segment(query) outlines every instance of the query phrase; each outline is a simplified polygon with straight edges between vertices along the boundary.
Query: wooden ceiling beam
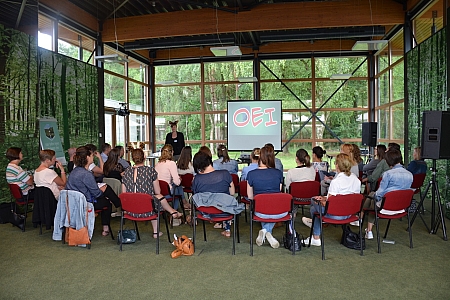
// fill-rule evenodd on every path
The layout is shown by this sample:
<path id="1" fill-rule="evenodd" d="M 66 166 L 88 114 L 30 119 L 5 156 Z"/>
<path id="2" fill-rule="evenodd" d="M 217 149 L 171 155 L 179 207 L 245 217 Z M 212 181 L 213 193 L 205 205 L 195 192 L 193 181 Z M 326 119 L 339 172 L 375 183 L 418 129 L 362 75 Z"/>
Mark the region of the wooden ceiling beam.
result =
<path id="1" fill-rule="evenodd" d="M 241 50 L 244 55 L 255 53 L 262 54 L 279 53 L 324 52 L 331 51 L 329 52 L 350 51 L 355 43 L 355 40 L 317 40 L 312 43 L 309 41 L 289 42 L 271 43 L 260 47 L 259 51 L 254 51 L 249 48 L 241 47 Z M 165 50 L 160 50 L 156 51 L 156 57 L 153 61 L 164 60 L 168 60 L 169 58 L 176 59 L 183 59 L 195 57 L 212 57 L 214 56 L 208 47 L 193 47 L 189 48 L 184 48 Z"/>
<path id="2" fill-rule="evenodd" d="M 54 11 L 59 13 L 64 16 L 77 22 L 94 31 L 98 31 L 98 23 L 97 18 L 88 13 L 72 3 L 66 0 L 57 0 L 59 1 L 51 0 L 39 0 L 39 4 L 45 5 L 45 6 Z"/>
<path id="3" fill-rule="evenodd" d="M 102 34 L 103 41 L 108 42 L 115 41 L 115 30 L 119 41 L 132 41 L 142 39 L 221 33 L 227 33 L 245 31 L 280 30 L 292 29 L 342 27 L 403 24 L 404 20 L 404 13 L 402 5 L 394 1 L 378 0 L 367 1 L 351 0 L 343 0 L 341 1 L 330 1 L 270 4 L 262 4 L 248 11 L 235 14 L 209 9 L 182 11 L 122 18 L 117 18 L 115 26 L 112 19 L 105 21 Z"/>

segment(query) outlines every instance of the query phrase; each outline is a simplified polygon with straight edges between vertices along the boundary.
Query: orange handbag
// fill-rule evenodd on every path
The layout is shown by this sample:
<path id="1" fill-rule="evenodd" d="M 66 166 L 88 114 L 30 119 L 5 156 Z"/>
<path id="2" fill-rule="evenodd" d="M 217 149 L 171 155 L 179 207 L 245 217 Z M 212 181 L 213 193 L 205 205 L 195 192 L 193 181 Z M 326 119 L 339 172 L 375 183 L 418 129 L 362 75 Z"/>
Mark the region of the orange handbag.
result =
<path id="1" fill-rule="evenodd" d="M 88 210 L 86 206 L 86 226 L 83 227 L 78 230 L 74 228 L 70 227 L 66 228 L 65 237 L 65 241 L 70 245 L 68 246 L 87 245 L 91 243 L 89 237 L 87 223 L 88 225 Z M 66 193 L 66 206 L 69 225 L 70 223 L 70 212 L 68 202 L 68 193 Z"/>
<path id="2" fill-rule="evenodd" d="M 176 258 L 182 255 L 189 256 L 193 255 L 194 253 L 194 246 L 193 242 L 186 236 L 184 235 L 174 241 L 173 244 L 177 249 L 174 250 L 171 254 L 171 258 Z"/>

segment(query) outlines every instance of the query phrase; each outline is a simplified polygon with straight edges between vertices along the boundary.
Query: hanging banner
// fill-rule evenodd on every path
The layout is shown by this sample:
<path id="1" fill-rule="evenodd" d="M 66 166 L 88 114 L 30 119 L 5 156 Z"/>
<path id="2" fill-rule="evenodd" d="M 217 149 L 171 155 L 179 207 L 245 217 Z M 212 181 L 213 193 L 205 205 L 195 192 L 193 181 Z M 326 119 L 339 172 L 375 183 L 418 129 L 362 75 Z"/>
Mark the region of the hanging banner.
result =
<path id="1" fill-rule="evenodd" d="M 55 151 L 57 160 L 65 166 L 67 164 L 62 146 L 61 140 L 59 134 L 57 120 L 53 118 L 40 118 L 39 123 L 40 141 L 41 149 L 50 149 Z"/>

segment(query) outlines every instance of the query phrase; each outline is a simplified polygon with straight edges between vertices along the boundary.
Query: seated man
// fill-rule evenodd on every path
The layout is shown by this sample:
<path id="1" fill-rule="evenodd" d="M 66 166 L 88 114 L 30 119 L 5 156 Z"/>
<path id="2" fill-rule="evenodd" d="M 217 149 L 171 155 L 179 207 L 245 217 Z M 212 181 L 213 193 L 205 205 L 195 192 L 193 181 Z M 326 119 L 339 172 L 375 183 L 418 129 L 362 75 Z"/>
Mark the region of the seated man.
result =
<path id="1" fill-rule="evenodd" d="M 421 147 L 418 147 L 414 148 L 413 156 L 414 160 L 413 160 L 408 164 L 407 169 L 409 171 L 414 175 L 419 174 L 423 174 L 427 172 L 427 163 L 422 159 L 421 158 Z"/>
<path id="2" fill-rule="evenodd" d="M 381 206 L 381 201 L 385 194 L 388 192 L 396 190 L 403 190 L 410 189 L 413 180 L 413 176 L 411 172 L 407 171 L 401 164 L 402 160 L 402 156 L 399 150 L 391 149 L 385 153 L 385 160 L 388 165 L 390 169 L 385 172 L 384 173 L 378 189 L 375 193 L 374 196 L 377 206 Z M 373 215 L 369 215 L 368 226 L 366 230 L 366 239 L 373 239 L 372 228 L 375 220 Z M 374 209 L 374 202 L 371 198 L 367 198 L 364 204 L 364 209 Z M 388 214 L 390 211 L 385 211 L 382 213 Z M 391 212 L 393 214 L 398 212 Z"/>

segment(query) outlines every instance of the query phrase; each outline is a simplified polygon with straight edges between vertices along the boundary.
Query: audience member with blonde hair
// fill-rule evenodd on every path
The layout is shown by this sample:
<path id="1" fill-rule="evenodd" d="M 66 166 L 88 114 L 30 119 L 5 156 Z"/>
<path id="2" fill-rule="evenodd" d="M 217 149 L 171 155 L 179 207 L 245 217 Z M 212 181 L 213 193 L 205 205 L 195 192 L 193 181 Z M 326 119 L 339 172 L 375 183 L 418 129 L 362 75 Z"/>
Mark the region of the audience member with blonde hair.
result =
<path id="1" fill-rule="evenodd" d="M 172 160 L 173 156 L 173 150 L 172 145 L 166 143 L 161 150 L 161 155 L 158 162 L 155 167 L 158 174 L 158 179 L 164 181 L 168 183 L 173 195 L 181 196 L 185 209 L 190 207 L 184 198 L 184 194 L 182 186 L 180 186 L 181 182 L 181 178 L 178 174 L 177 164 Z M 174 208 L 177 209 L 178 207 L 178 202 L 174 202 Z M 166 197 L 170 197 L 169 195 L 165 195 Z"/>
<path id="2" fill-rule="evenodd" d="M 347 144 L 342 144 L 340 148 L 341 148 L 341 153 L 344 153 L 348 155 L 349 157 L 349 159 L 352 164 L 351 168 L 351 172 L 357 176 L 355 177 L 359 177 L 359 169 L 358 164 L 355 159 L 354 152 L 355 150 L 353 145 L 351 144 L 349 144 L 345 143 Z"/>
<path id="3" fill-rule="evenodd" d="M 39 152 L 39 158 L 41 162 L 40 166 L 35 170 L 34 177 L 35 185 L 38 187 L 46 187 L 50 189 L 58 201 L 59 199 L 60 190 L 64 189 L 67 179 L 66 174 L 64 168 L 60 162 L 56 160 L 55 151 L 50 149 L 46 149 Z M 54 166 L 60 170 L 61 177 L 52 169 L 49 168 Z"/>
<path id="4" fill-rule="evenodd" d="M 360 193 L 361 183 L 357 176 L 350 171 L 353 164 L 353 162 L 347 154 L 342 153 L 337 155 L 336 160 L 336 169 L 337 173 L 331 182 L 329 187 L 327 196 L 316 196 L 315 200 L 311 199 L 311 209 L 310 207 L 311 218 L 302 217 L 302 221 L 306 226 L 311 227 L 312 225 L 312 216 L 321 209 L 323 213 L 328 196 L 352 194 Z M 320 221 L 316 220 L 314 223 L 313 232 L 313 236 L 310 244 L 316 246 L 321 246 L 320 235 Z M 343 220 L 349 217 L 336 216 L 328 214 L 325 216 L 331 218 L 338 220 Z M 303 242 L 309 243 L 310 236 Z M 345 203 L 341 204 L 345 206 Z"/>
<path id="5" fill-rule="evenodd" d="M 179 218 L 183 215 L 170 206 L 166 199 L 160 193 L 160 187 L 158 179 L 158 174 L 153 167 L 144 165 L 145 159 L 144 153 L 142 149 L 133 149 L 131 153 L 132 159 L 135 164 L 134 166 L 125 170 L 123 177 L 122 192 L 139 193 L 143 193 L 151 195 L 155 201 L 159 201 L 163 209 L 165 210 L 175 218 Z M 151 221 L 153 229 L 153 238 L 157 238 L 159 233 L 161 237 L 162 232 L 157 233 L 157 220 Z M 147 212 L 150 214 L 153 212 Z"/>
<path id="6" fill-rule="evenodd" d="M 248 172 L 258 168 L 258 164 L 260 153 L 260 148 L 254 148 L 250 155 L 251 163 L 247 166 L 245 166 L 242 170 L 242 172 L 240 180 L 242 181 L 246 180 Z"/>
<path id="7" fill-rule="evenodd" d="M 231 174 L 237 174 L 238 170 L 238 162 L 235 160 L 230 158 L 228 152 L 228 151 L 225 145 L 222 144 L 218 146 L 217 151 L 218 159 L 213 161 L 213 166 L 215 170 L 226 170 Z"/>

